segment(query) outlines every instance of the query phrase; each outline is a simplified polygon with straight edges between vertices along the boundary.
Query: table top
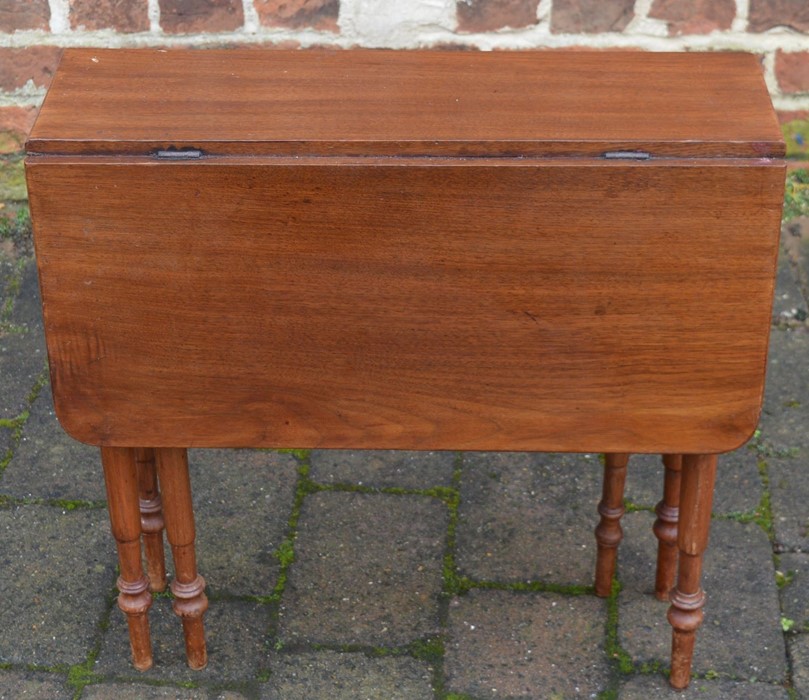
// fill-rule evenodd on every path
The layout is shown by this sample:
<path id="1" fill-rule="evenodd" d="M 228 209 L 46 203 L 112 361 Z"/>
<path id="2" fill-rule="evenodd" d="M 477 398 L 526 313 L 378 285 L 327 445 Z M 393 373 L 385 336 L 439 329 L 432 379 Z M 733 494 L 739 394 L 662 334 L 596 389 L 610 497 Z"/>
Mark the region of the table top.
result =
<path id="1" fill-rule="evenodd" d="M 28 142 L 28 152 L 56 154 L 148 154 L 164 148 L 198 148 L 206 154 L 311 155 L 600 156 L 609 151 L 643 151 L 655 156 L 710 157 L 779 157 L 785 150 L 756 57 L 735 53 L 535 52 L 186 50 L 129 50 L 67 49 Z"/>

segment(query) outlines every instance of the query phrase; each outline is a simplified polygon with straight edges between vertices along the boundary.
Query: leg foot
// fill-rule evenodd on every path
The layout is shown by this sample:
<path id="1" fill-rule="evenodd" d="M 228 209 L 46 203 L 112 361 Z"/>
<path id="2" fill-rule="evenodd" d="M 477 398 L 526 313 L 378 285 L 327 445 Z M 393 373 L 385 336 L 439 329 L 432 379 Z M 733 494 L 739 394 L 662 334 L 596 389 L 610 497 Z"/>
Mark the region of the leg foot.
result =
<path id="1" fill-rule="evenodd" d="M 655 595 L 659 600 L 668 601 L 673 587 L 677 566 L 677 527 L 678 527 L 682 455 L 663 455 L 665 470 L 663 499 L 657 504 L 656 509 L 657 518 L 653 527 L 654 533 L 658 540 L 658 549 L 655 588 Z"/>
<path id="2" fill-rule="evenodd" d="M 625 511 L 623 503 L 624 486 L 629 455 L 624 453 L 605 454 L 605 463 L 602 499 L 598 506 L 600 521 L 595 530 L 597 545 L 597 556 L 595 586 L 596 595 L 603 597 L 610 595 L 617 559 L 617 549 L 623 535 L 620 520 Z"/>
<path id="3" fill-rule="evenodd" d="M 155 463 L 154 449 L 140 448 L 135 450 L 140 492 L 140 501 L 141 527 L 145 554 L 147 573 L 150 583 L 150 591 L 155 592 L 163 592 L 167 586 L 163 540 L 164 523 Z"/>
<path id="4" fill-rule="evenodd" d="M 173 606 L 176 614 L 182 619 L 188 664 L 193 669 L 199 670 L 207 665 L 207 655 L 203 624 L 203 616 L 208 607 L 208 600 L 204 593 L 205 581 L 197 572 L 194 544 L 195 530 L 186 449 L 162 448 L 155 450 L 158 474 L 163 493 L 163 504 L 166 532 L 173 554 L 175 570 L 175 579 L 170 586 L 175 598 Z"/>
<path id="5" fill-rule="evenodd" d="M 138 497 L 138 481 L 134 450 L 126 448 L 100 448 L 105 479 L 112 532 L 117 544 L 121 574 L 117 583 L 119 590 L 118 605 L 126 615 L 129 631 L 133 665 L 139 670 L 148 670 L 153 664 L 148 617 L 152 599 L 148 589 L 149 584 L 142 567 L 140 541 L 141 530 Z"/>
<path id="6" fill-rule="evenodd" d="M 689 684 L 696 631 L 702 623 L 705 595 L 701 587 L 702 558 L 708 542 L 713 494 L 717 462 L 717 455 L 684 455 L 682 463 L 682 477 L 680 499 L 680 520 L 678 530 L 679 563 L 676 588 L 672 592 L 668 618 L 673 630 L 670 685 L 678 689 L 686 688 Z"/>

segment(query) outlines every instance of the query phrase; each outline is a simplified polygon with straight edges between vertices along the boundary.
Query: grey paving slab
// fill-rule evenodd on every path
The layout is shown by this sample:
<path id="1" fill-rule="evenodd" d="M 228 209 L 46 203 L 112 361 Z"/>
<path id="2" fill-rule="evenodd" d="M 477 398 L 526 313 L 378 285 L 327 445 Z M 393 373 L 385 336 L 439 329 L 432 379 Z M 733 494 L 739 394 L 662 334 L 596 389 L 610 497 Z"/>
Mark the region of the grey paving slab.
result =
<path id="1" fill-rule="evenodd" d="M 372 658 L 363 654 L 324 651 L 315 653 L 276 656 L 269 682 L 261 687 L 261 699 L 266 700 L 376 700 L 426 700 L 434 696 L 431 685 L 432 669 L 426 664 L 409 657 Z"/>
<path id="2" fill-rule="evenodd" d="M 39 673 L 30 671 L 0 670 L 0 700 L 72 700 L 74 690 L 66 685 L 66 677 L 59 674 Z"/>
<path id="3" fill-rule="evenodd" d="M 759 426 L 764 444 L 775 454 L 786 453 L 800 447 L 809 448 L 809 359 L 809 332 L 772 329 L 771 334 L 764 405 Z"/>
<path id="4" fill-rule="evenodd" d="M 11 323 L 18 327 L 19 331 L 0 336 L 0 418 L 11 418 L 17 416 L 26 408 L 27 398 L 46 363 L 46 355 L 42 325 L 39 293 L 34 262 L 30 259 L 23 274 L 22 281 L 10 319 Z"/>
<path id="5" fill-rule="evenodd" d="M 705 555 L 703 582 L 708 597 L 705 609 L 705 621 L 698 633 L 694 663 L 694 671 L 701 675 L 712 671 L 737 679 L 773 683 L 783 682 L 786 676 L 785 648 L 780 626 L 780 609 L 769 540 L 759 526 L 715 519 L 712 523 L 709 547 Z M 619 600 L 619 642 L 635 661 L 659 663 L 667 668 L 669 664 L 671 629 L 666 619 L 668 605 L 653 598 L 656 540 L 651 532 L 653 515 L 644 512 L 627 514 L 624 519 L 625 537 L 619 551 L 619 574 L 623 587 Z"/>
<path id="6" fill-rule="evenodd" d="M 807 312 L 807 302 L 803 297 L 796 276 L 797 270 L 793 268 L 788 255 L 782 247 L 779 254 L 776 284 L 776 290 L 773 307 L 773 314 L 776 319 L 790 320 L 795 318 L 800 311 Z M 782 239 L 790 234 L 789 227 L 785 226 L 782 230 Z"/>
<path id="7" fill-rule="evenodd" d="M 13 429 L 0 426 L 0 462 L 1 462 L 11 455 L 11 451 L 14 444 L 14 434 Z M 2 490 L 2 474 L 0 474 L 0 493 Z"/>
<path id="8" fill-rule="evenodd" d="M 106 498 L 99 449 L 79 443 L 64 432 L 56 420 L 50 386 L 43 387 L 32 407 L 13 457 L 0 479 L 0 492 L 19 498 L 35 498 L 100 501 Z"/>
<path id="9" fill-rule="evenodd" d="M 784 584 L 779 588 L 782 610 L 785 617 L 794 621 L 796 629 L 803 629 L 809 632 L 809 553 L 798 554 L 784 553 L 780 555 L 778 569 L 783 576 Z"/>
<path id="10" fill-rule="evenodd" d="M 772 684 L 735 682 L 737 681 L 694 679 L 685 691 L 673 691 L 665 678 L 658 676 L 638 676 L 625 683 L 618 693 L 619 700 L 650 700 L 654 698 L 671 698 L 677 700 L 789 700 L 788 691 L 782 686 Z"/>
<path id="11" fill-rule="evenodd" d="M 205 616 L 206 639 L 208 647 L 208 666 L 200 671 L 193 671 L 187 667 L 181 622 L 172 612 L 170 599 L 159 598 L 154 601 L 149 614 L 154 660 L 154 666 L 146 672 L 138 672 L 131 666 L 128 632 L 123 613 L 116 608 L 112 612 L 109 627 L 104 636 L 100 653 L 92 671 L 101 675 L 137 683 L 145 680 L 176 683 L 204 683 L 214 681 L 236 682 L 253 680 L 268 667 L 267 641 L 271 622 L 271 611 L 267 605 L 234 601 L 218 600 L 212 602 Z"/>
<path id="12" fill-rule="evenodd" d="M 295 545 L 295 562 L 291 565 L 280 611 L 280 636 L 286 642 L 381 645 L 402 645 L 438 632 L 438 599 L 442 584 L 442 563 L 448 519 L 447 505 L 437 499 L 425 496 L 321 492 L 305 498 L 300 517 L 298 535 Z"/>
<path id="13" fill-rule="evenodd" d="M 809 303 L 809 217 L 803 216 L 787 223 L 782 232 L 782 246 L 787 249 L 796 269 L 796 277 L 804 295 L 804 299 Z"/>
<path id="14" fill-rule="evenodd" d="M 311 478 L 317 482 L 331 484 L 341 483 L 367 486 L 377 488 L 388 488 L 427 489 L 438 486 L 451 486 L 456 454 L 452 452 L 371 451 L 316 450 L 310 454 Z"/>
<path id="15" fill-rule="evenodd" d="M 472 453 L 464 455 L 457 536 L 456 560 L 461 573 L 478 580 L 514 581 L 537 580 L 550 583 L 592 585 L 595 557 L 594 528 L 598 520 L 596 506 L 601 494 L 602 467 L 598 456 L 515 453 Z"/>
<path id="16" fill-rule="evenodd" d="M 603 650 L 606 615 L 606 602 L 591 596 L 563 596 L 546 593 L 519 593 L 501 590 L 472 590 L 467 595 L 450 601 L 445 668 L 448 690 L 481 698 L 590 698 L 605 689 L 609 676 L 608 664 Z"/>
<path id="17" fill-rule="evenodd" d="M 744 447 L 733 452 L 721 455 L 719 460 L 713 510 L 715 514 L 750 513 L 759 506 L 764 489 L 757 465 L 758 457 L 754 450 Z M 663 493 L 664 470 L 660 455 L 632 455 L 629 463 L 625 494 L 626 498 L 636 506 L 653 507 L 661 500 Z"/>
<path id="18" fill-rule="evenodd" d="M 196 520 L 198 565 L 213 595 L 224 592 L 233 595 L 270 595 L 276 585 L 280 564 L 273 554 L 285 536 L 292 507 L 296 483 L 297 463 L 292 456 L 257 450 L 192 450 L 188 453 Z"/>
<path id="19" fill-rule="evenodd" d="M 783 458 L 767 457 L 766 462 L 768 466 L 776 547 L 780 550 L 791 550 L 809 552 L 809 448 L 802 448 L 794 456 Z"/>
<path id="20" fill-rule="evenodd" d="M 106 510 L 78 510 L 66 512 L 58 508 L 32 505 L 0 509 L 0 635 L 0 662 L 49 666 L 78 663 L 84 660 L 98 633 L 98 627 L 106 608 L 109 592 L 114 582 L 115 550 L 109 534 Z"/>
<path id="21" fill-rule="evenodd" d="M 788 642 L 791 665 L 793 686 L 800 700 L 809 700 L 809 634 L 798 634 L 789 636 Z"/>
<path id="22" fill-rule="evenodd" d="M 100 685 L 93 685 L 85 687 L 80 700 L 206 700 L 211 696 L 206 689 L 198 689 L 156 686 L 142 683 L 107 683 Z"/>

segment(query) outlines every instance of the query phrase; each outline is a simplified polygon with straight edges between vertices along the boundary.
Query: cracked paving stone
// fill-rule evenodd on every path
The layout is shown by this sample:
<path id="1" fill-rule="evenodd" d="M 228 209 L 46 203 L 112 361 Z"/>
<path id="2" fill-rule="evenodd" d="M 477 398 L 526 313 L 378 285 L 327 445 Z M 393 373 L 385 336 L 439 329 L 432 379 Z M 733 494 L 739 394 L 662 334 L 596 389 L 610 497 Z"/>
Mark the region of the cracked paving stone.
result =
<path id="1" fill-rule="evenodd" d="M 456 455 L 452 452 L 371 451 L 315 450 L 310 455 L 310 477 L 316 482 L 329 484 L 346 483 L 378 488 L 403 488 L 421 490 L 438 486 L 451 487 Z"/>
<path id="2" fill-rule="evenodd" d="M 741 680 L 775 683 L 783 682 L 786 675 L 784 640 L 780 625 L 780 609 L 774 575 L 771 546 L 766 534 L 756 525 L 714 519 L 711 525 L 710 541 L 704 560 L 703 586 L 707 594 L 704 623 L 698 631 L 694 659 L 694 673 L 701 674 L 715 672 Z M 670 661 L 671 629 L 666 617 L 668 604 L 653 597 L 657 541 L 652 532 L 653 514 L 643 512 L 626 514 L 623 521 L 625 535 L 619 550 L 619 578 L 624 587 L 619 598 L 619 642 L 635 661 L 656 663 L 668 669 Z"/>
<path id="3" fill-rule="evenodd" d="M 173 613 L 170 599 L 156 598 L 149 612 L 154 664 L 148 671 L 140 672 L 132 667 L 127 625 L 124 614 L 116 607 L 112 610 L 109 627 L 104 636 L 100 653 L 93 669 L 95 673 L 136 682 L 143 680 L 177 683 L 232 682 L 254 679 L 267 668 L 269 653 L 266 648 L 271 621 L 271 609 L 266 605 L 218 599 L 211 601 L 204 620 L 209 663 L 204 670 L 194 671 L 187 667 L 181 620 Z"/>
<path id="4" fill-rule="evenodd" d="M 447 687 L 451 692 L 468 694 L 476 698 L 589 698 L 604 690 L 609 680 L 609 666 L 603 648 L 607 613 L 605 601 L 588 595 L 575 596 L 546 593 L 527 593 L 498 590 L 473 589 L 466 595 L 452 600 L 449 607 L 448 638 L 445 660 Z"/>
<path id="5" fill-rule="evenodd" d="M 46 666 L 80 663 L 85 659 L 98 633 L 98 626 L 104 615 L 115 576 L 115 551 L 104 510 L 83 510 L 65 511 L 54 507 L 29 505 L 0 510 L 0 602 L 0 662 Z"/>
<path id="6" fill-rule="evenodd" d="M 399 700 L 422 700 L 434 696 L 431 685 L 432 667 L 409 656 L 374 658 L 358 653 L 324 652 L 278 656 L 273 666 L 269 682 L 262 686 L 260 697 L 264 700 Z"/>
<path id="7" fill-rule="evenodd" d="M 464 456 L 457 536 L 457 563 L 461 573 L 477 580 L 516 581 L 535 580 L 557 584 L 592 585 L 595 565 L 595 542 L 593 530 L 598 521 L 597 504 L 601 494 L 602 465 L 597 455 L 567 455 L 524 453 L 471 453 Z"/>
<path id="8" fill-rule="evenodd" d="M 300 642 L 399 646 L 438 632 L 438 599 L 442 586 L 442 563 L 448 519 L 447 505 L 438 499 L 425 496 L 350 493 L 342 492 L 320 492 L 307 497 L 303 503 L 295 547 L 295 557 L 281 602 L 280 617 L 280 637 L 286 644 Z"/>

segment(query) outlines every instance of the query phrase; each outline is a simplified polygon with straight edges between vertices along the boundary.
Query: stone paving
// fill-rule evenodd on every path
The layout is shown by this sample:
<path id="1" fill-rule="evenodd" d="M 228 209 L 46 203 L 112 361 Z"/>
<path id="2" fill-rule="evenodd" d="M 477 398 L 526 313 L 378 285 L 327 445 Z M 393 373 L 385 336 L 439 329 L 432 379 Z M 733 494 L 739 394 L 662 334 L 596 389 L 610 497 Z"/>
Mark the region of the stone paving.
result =
<path id="1" fill-rule="evenodd" d="M 634 456 L 630 463 L 624 537 L 619 560 L 619 585 L 610 599 L 595 598 L 591 588 L 595 549 L 593 535 L 601 472 L 599 455 L 210 450 L 190 452 L 197 520 L 199 562 L 212 604 L 206 619 L 210 664 L 197 673 L 185 666 L 181 630 L 166 595 L 156 595 L 151 614 L 155 668 L 140 674 L 130 666 L 125 620 L 115 606 L 116 554 L 109 532 L 98 451 L 68 439 L 56 423 L 48 384 L 33 255 L 23 241 L 0 247 L 0 641 L 0 698 L 117 698 L 468 700 L 592 698 L 630 700 L 673 697 L 709 700 L 809 699 L 809 333 L 806 324 L 809 247 L 791 240 L 779 269 L 766 403 L 759 431 L 747 446 L 722 459 L 704 581 L 710 598 L 698 640 L 692 687 L 682 694 L 667 689 L 669 633 L 665 605 L 652 598 L 655 541 L 651 533 L 652 508 L 661 495 L 662 470 L 657 456 Z M 809 222 L 799 220 L 789 235 L 809 243 Z"/>

